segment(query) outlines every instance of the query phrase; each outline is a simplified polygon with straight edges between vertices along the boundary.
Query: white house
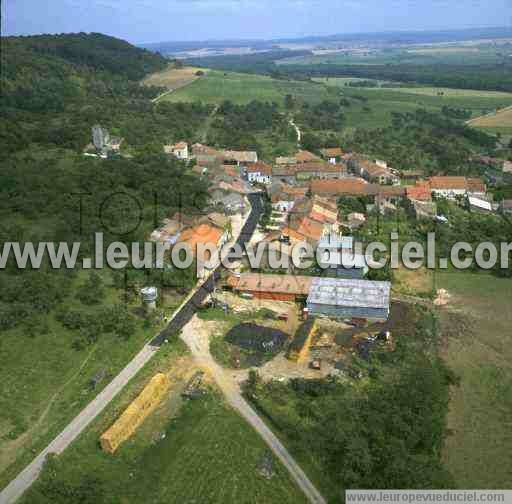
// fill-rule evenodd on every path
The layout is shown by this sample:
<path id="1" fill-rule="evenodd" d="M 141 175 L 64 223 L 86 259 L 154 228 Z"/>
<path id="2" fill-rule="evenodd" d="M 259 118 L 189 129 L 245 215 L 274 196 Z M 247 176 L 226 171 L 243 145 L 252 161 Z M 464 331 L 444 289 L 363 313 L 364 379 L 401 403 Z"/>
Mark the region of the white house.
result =
<path id="1" fill-rule="evenodd" d="M 468 196 L 483 197 L 486 193 L 486 186 L 480 179 L 468 178 L 460 176 L 434 176 L 429 179 L 431 190 L 436 196 L 454 200 L 459 196 Z"/>
<path id="2" fill-rule="evenodd" d="M 272 167 L 264 162 L 259 161 L 254 163 L 248 163 L 245 169 L 246 174 L 248 182 L 255 182 L 267 185 L 271 184 L 272 180 Z"/>
<path id="3" fill-rule="evenodd" d="M 189 160 L 189 155 L 188 144 L 185 142 L 180 142 L 170 145 L 164 145 L 164 152 L 167 154 L 173 155 L 177 158 L 181 160 Z"/>

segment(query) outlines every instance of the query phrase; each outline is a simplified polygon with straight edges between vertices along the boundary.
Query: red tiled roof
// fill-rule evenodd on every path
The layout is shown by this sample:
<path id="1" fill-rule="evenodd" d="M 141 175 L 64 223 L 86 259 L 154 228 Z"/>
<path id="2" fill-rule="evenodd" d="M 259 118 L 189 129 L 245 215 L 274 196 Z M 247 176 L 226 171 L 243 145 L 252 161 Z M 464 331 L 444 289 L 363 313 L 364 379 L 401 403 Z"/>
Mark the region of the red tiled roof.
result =
<path id="1" fill-rule="evenodd" d="M 223 231 L 217 227 L 206 224 L 202 224 L 186 230 L 182 233 L 178 241 L 188 243 L 194 252 L 197 253 L 197 246 L 199 243 L 204 244 L 209 243 L 218 244 L 223 234 Z"/>
<path id="2" fill-rule="evenodd" d="M 467 188 L 469 192 L 478 193 L 485 193 L 486 191 L 486 186 L 484 182 L 479 179 L 475 178 L 468 178 L 467 181 Z"/>
<path id="3" fill-rule="evenodd" d="M 255 292 L 263 292 L 282 293 L 300 295 L 308 295 L 313 277 L 294 275 L 278 275 L 251 273 L 241 274 L 241 276 L 235 289 L 242 291 Z"/>
<path id="4" fill-rule="evenodd" d="M 429 182 L 424 182 L 422 183 L 418 183 L 414 186 L 408 187 L 406 189 L 407 196 L 409 199 L 421 201 L 431 201 L 431 188 Z"/>
<path id="5" fill-rule="evenodd" d="M 325 162 L 306 162 L 299 165 L 295 166 L 295 173 L 304 172 L 332 173 L 341 173 L 346 171 L 345 165 L 341 164 L 332 164 Z"/>
<path id="6" fill-rule="evenodd" d="M 333 224 L 335 223 L 337 219 L 327 214 L 321 212 L 315 209 L 312 209 L 308 216 L 311 219 L 318 222 L 326 224 L 329 223 L 329 224 Z"/>
<path id="7" fill-rule="evenodd" d="M 367 194 L 366 186 L 370 185 L 362 179 L 358 178 L 345 178 L 347 179 L 333 180 L 313 180 L 310 185 L 312 194 L 325 195 L 331 195 L 335 196 L 340 195 L 363 195 Z"/>
<path id="8" fill-rule="evenodd" d="M 486 186 L 480 179 L 474 178 L 468 178 L 461 176 L 435 176 L 429 178 L 430 185 L 433 190 L 437 189 L 442 190 L 466 190 L 470 192 L 486 192 Z"/>
<path id="9" fill-rule="evenodd" d="M 458 176 L 435 176 L 429 178 L 430 185 L 432 189 L 442 189 L 465 190 L 467 187 L 467 181 L 466 177 Z"/>
<path id="10" fill-rule="evenodd" d="M 316 241 L 320 240 L 323 232 L 323 224 L 312 219 L 308 217 L 304 217 L 297 226 L 290 226 L 292 230 L 306 238 Z"/>
<path id="11" fill-rule="evenodd" d="M 247 166 L 247 172 L 253 172 L 251 173 L 259 172 L 265 175 L 270 176 L 272 175 L 272 167 L 269 165 L 261 161 L 257 161 L 259 162 L 252 163 L 248 163 Z"/>
<path id="12" fill-rule="evenodd" d="M 341 157 L 344 153 L 341 148 L 337 147 L 338 148 L 330 148 L 322 149 L 321 152 L 325 157 Z"/>
<path id="13" fill-rule="evenodd" d="M 397 197 L 406 195 L 406 188 L 402 186 L 393 186 L 374 184 L 367 184 L 367 195 L 374 195 L 384 197 Z"/>
<path id="14" fill-rule="evenodd" d="M 310 152 L 305 150 L 301 150 L 294 156 L 296 160 L 297 163 L 302 163 L 318 161 L 322 161 L 321 158 Z"/>

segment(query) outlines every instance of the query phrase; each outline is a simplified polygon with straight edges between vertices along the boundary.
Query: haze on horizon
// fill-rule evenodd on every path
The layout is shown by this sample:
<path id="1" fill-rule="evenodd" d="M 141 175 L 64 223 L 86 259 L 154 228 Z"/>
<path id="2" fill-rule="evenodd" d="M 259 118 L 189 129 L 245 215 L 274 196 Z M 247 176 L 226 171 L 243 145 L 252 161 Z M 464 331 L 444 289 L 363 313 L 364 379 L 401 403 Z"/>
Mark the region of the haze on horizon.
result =
<path id="1" fill-rule="evenodd" d="M 382 0 L 89 0 L 52 0 L 46 3 L 39 0 L 2 0 L 2 35 L 22 35 L 71 32 L 100 32 L 127 40 L 133 43 L 243 39 L 269 39 L 353 33 L 455 29 L 502 26 L 512 20 L 512 2 L 508 0 Z"/>

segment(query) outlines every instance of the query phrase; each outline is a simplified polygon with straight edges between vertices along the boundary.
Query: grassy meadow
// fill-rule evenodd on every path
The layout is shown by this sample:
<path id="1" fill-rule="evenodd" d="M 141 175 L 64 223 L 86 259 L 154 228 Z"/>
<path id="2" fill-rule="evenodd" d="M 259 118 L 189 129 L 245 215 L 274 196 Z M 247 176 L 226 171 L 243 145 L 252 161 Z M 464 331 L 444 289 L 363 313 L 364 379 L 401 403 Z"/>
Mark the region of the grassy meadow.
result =
<path id="1" fill-rule="evenodd" d="M 323 85 L 313 84 L 309 82 L 278 80 L 267 76 L 216 71 L 210 70 L 205 76 L 174 92 L 164 96 L 162 100 L 174 102 L 184 102 L 199 101 L 216 104 L 228 100 L 238 104 L 246 104 L 253 100 L 273 102 L 283 105 L 285 95 L 290 94 L 309 102 L 318 102 L 330 96 L 327 90 Z"/>
<path id="2" fill-rule="evenodd" d="M 0 343 L 0 443 L 0 489 L 4 486 L 78 414 L 129 361 L 158 330 L 154 325 L 147 326 L 139 319 L 135 333 L 125 340 L 113 334 L 103 334 L 95 343 L 80 349 L 72 348 L 78 333 L 67 329 L 51 313 L 48 318 L 48 330 L 29 337 L 22 326 L 5 332 Z M 107 308 L 123 302 L 124 292 L 112 286 L 109 272 L 105 270 L 104 275 L 106 291 L 101 307 Z M 86 312 L 96 307 L 86 307 L 73 297 L 65 301 L 65 310 L 79 309 Z M 107 374 L 94 390 L 90 386 L 90 380 L 101 370 Z M 171 312 L 180 303 L 180 298 L 167 297 L 165 310 Z M 75 280 L 74 290 L 83 282 L 87 275 L 80 273 Z M 130 311 L 137 312 L 141 302 L 137 299 L 131 302 Z"/>
<path id="3" fill-rule="evenodd" d="M 362 97 L 367 101 L 357 101 L 345 109 L 348 127 L 381 127 L 389 125 L 392 117 L 391 112 L 414 112 L 418 107 L 434 112 L 440 112 L 444 106 L 452 108 L 464 109 L 470 111 L 474 118 L 495 110 L 510 106 L 512 102 L 512 94 L 500 92 L 425 87 L 369 88 L 351 87 L 345 84 L 355 79 L 347 78 L 317 78 L 316 81 L 339 89 L 339 96 L 348 98 L 355 97 Z"/>
<path id="4" fill-rule="evenodd" d="M 512 296 L 512 281 L 484 274 L 458 273 L 437 273 L 437 286 L 448 290 L 451 296 L 448 310 L 442 310 L 440 314 L 442 323 L 444 344 L 443 355 L 448 365 L 460 378 L 460 386 L 452 388 L 448 425 L 451 432 L 445 441 L 444 461 L 455 480 L 458 488 L 512 488 L 512 430 L 509 425 L 512 414 L 512 314 L 510 307 Z"/>
<path id="5" fill-rule="evenodd" d="M 21 503 L 66 503 L 69 495 L 78 496 L 86 481 L 88 494 L 96 496 L 94 502 L 117 503 L 140 502 L 165 503 L 170 502 L 239 503 L 243 504 L 269 502 L 298 503 L 307 502 L 279 462 L 272 457 L 274 475 L 269 480 L 259 472 L 262 459 L 267 453 L 267 447 L 255 431 L 234 411 L 227 406 L 215 389 L 208 388 L 209 392 L 201 398 L 185 402 L 180 395 L 188 378 L 195 370 L 190 358 L 185 356 L 180 357 L 182 343 L 177 341 L 164 348 L 165 355 L 158 355 L 123 392 L 76 442 L 63 454 L 55 459 L 23 499 Z M 135 434 L 111 456 L 100 449 L 98 439 L 137 394 L 151 376 L 157 371 L 167 372 L 171 380 L 170 393 L 140 427 Z"/>
<path id="6" fill-rule="evenodd" d="M 439 112 L 445 107 L 465 109 L 475 118 L 512 105 L 512 93 L 427 87 L 366 88 L 350 87 L 347 83 L 365 80 L 347 77 L 316 78 L 311 81 L 293 81 L 276 79 L 262 75 L 206 70 L 206 74 L 199 78 L 194 75 L 176 89 L 160 98 L 162 101 L 179 102 L 198 102 L 218 104 L 226 100 L 239 104 L 246 104 L 253 100 L 275 102 L 283 107 L 285 95 L 291 95 L 299 101 L 314 104 L 326 100 L 350 99 L 352 106 L 344 108 L 347 128 L 374 128 L 391 126 L 392 112 L 404 113 L 413 112 L 419 108 L 423 108 L 432 112 Z M 494 120 L 492 125 L 482 125 L 490 132 L 508 133 L 508 117 L 500 117 L 499 124 Z M 162 84 L 164 72 L 150 77 L 145 81 Z M 191 69 L 167 71 L 169 75 Z"/>

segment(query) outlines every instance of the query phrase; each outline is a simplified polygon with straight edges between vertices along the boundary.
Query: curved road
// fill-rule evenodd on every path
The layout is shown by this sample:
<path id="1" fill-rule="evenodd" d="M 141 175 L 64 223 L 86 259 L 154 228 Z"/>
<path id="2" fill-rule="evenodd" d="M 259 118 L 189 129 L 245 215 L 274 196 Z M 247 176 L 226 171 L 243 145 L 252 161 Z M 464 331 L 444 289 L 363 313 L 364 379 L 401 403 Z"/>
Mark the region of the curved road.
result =
<path id="1" fill-rule="evenodd" d="M 230 374 L 215 362 L 209 351 L 209 338 L 204 336 L 204 330 L 201 330 L 201 322 L 195 315 L 190 322 L 184 327 L 180 337 L 186 343 L 197 362 L 203 369 L 207 369 L 211 374 L 224 395 L 228 403 L 256 430 L 276 456 L 286 468 L 304 494 L 312 504 L 326 504 L 325 500 L 278 438 L 261 419 L 256 412 L 241 394 L 239 386 Z"/>
<path id="2" fill-rule="evenodd" d="M 179 333 L 192 318 L 206 297 L 214 290 L 215 282 L 220 278 L 221 264 L 206 281 L 187 298 L 182 305 L 175 313 L 168 325 L 149 343 L 145 345 L 135 357 L 68 425 L 25 469 L 0 492 L 0 504 L 13 504 L 30 487 L 38 477 L 48 454 L 61 454 L 108 405 L 125 386 L 157 352 L 166 339 Z M 260 434 L 283 462 L 301 488 L 314 488 L 305 475 L 271 432 L 256 415 L 253 411 L 254 419 L 250 414 L 251 420 L 244 413 L 245 408 L 243 404 L 239 407 L 233 404 Z M 250 194 L 249 198 L 252 208 L 251 212 L 236 242 L 242 246 L 251 239 L 262 211 L 261 197 L 257 194 Z M 311 500 L 311 502 L 324 503 L 320 495 L 320 500 Z M 281 452 L 286 453 L 287 457 L 282 457 Z M 303 480 L 303 484 L 298 483 Z"/>
<path id="3" fill-rule="evenodd" d="M 293 119 L 290 119 L 289 124 L 295 129 L 297 136 L 297 144 L 300 145 L 302 137 L 302 135 L 301 131 L 297 125 L 295 123 Z"/>

